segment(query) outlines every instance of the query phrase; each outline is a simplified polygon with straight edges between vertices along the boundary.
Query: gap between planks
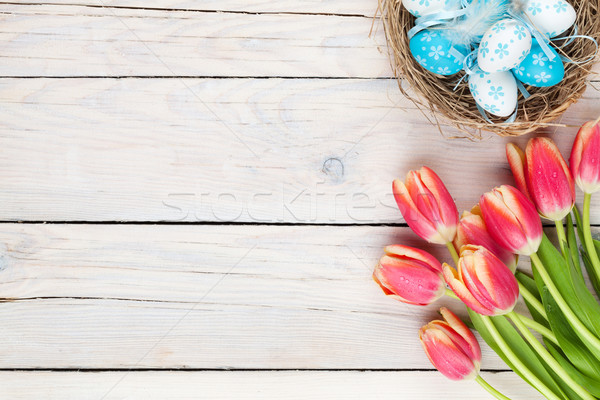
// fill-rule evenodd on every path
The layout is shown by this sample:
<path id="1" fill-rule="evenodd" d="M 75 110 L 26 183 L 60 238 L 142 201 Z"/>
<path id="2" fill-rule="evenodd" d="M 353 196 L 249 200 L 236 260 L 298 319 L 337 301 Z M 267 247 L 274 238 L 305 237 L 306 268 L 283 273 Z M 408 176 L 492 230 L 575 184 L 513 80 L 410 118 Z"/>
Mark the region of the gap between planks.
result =
<path id="1" fill-rule="evenodd" d="M 258 15 L 297 15 L 320 16 L 345 17 L 354 18 L 366 18 L 378 20 L 379 18 L 375 17 L 375 13 L 371 15 L 352 13 L 315 12 L 303 11 L 253 11 L 226 9 L 205 9 L 179 8 L 136 6 L 126 6 L 80 3 L 55 3 L 49 2 L 45 3 L 33 2 L 0 2 L 0 6 L 4 4 L 9 5 L 40 6 L 71 6 L 95 8 L 110 9 L 114 9 L 152 11 L 181 12 L 202 13 L 224 13 L 235 14 Z"/>
<path id="2" fill-rule="evenodd" d="M 403 222 L 390 190 L 392 181 L 424 163 L 438 172 L 454 196 L 459 210 L 470 209 L 482 194 L 496 185 L 513 183 L 503 147 L 509 141 L 524 145 L 528 137 L 514 139 L 489 137 L 474 145 L 464 140 L 444 140 L 410 101 L 402 96 L 393 80 L 217 79 L 0 79 L 0 100 L 4 117 L 0 126 L 0 145 L 4 150 L 0 170 L 5 171 L 0 199 L 0 221 L 150 221 L 174 223 L 253 223 L 268 224 L 395 225 Z M 568 153 L 578 126 L 597 117 L 598 92 L 589 87 L 583 98 L 561 117 L 566 127 L 542 131 L 554 138 L 564 155 Z M 600 223 L 600 207 L 592 208 L 592 223 Z M 450 127 L 443 127 L 445 135 L 459 134 Z"/>
<path id="3" fill-rule="evenodd" d="M 387 243 L 421 246 L 422 242 L 407 228 L 355 227 L 351 228 L 321 227 L 199 226 L 158 226 L 151 228 L 132 225 L 60 225 L 2 224 L 0 228 L 0 296 L 13 299 L 0 306 L 0 333 L 6 348 L 0 361 L 1 368 L 88 369 L 102 368 L 295 369 L 426 369 L 430 366 L 422 352 L 418 352 L 418 328 L 437 316 L 436 309 L 443 305 L 451 307 L 460 314 L 463 307 L 453 299 L 443 299 L 428 307 L 412 307 L 387 298 L 371 279 L 372 268 Z M 507 367 L 484 345 L 484 369 L 503 370 Z M 443 248 L 428 245 L 428 250 L 443 260 Z"/>
<path id="4" fill-rule="evenodd" d="M 314 399 L 327 399 L 362 400 L 367 399 L 390 400 L 404 399 L 417 400 L 430 400 L 434 398 L 443 398 L 449 400 L 477 400 L 491 398 L 477 385 L 471 381 L 451 382 L 436 371 L 397 372 L 349 371 L 250 371 L 246 372 L 220 371 L 189 372 L 185 371 L 115 372 L 84 373 L 72 372 L 47 372 L 43 371 L 17 372 L 0 372 L 0 378 L 4 382 L 0 389 L 0 394 L 13 400 L 37 399 L 41 398 L 53 400 L 97 400 L 101 398 L 108 400 L 128 398 L 161 399 L 188 399 L 209 398 L 213 400 L 229 400 L 233 398 L 243 400 L 273 398 L 285 400 Z M 483 377 L 511 398 L 538 398 L 538 394 L 513 372 L 483 372 Z"/>

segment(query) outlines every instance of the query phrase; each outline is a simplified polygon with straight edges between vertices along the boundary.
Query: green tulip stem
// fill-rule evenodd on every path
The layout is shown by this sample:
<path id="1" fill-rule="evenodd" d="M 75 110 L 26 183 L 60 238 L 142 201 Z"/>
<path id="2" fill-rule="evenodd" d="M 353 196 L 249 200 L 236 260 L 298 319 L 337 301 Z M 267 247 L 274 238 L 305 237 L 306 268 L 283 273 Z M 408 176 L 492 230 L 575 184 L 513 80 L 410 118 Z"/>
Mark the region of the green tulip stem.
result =
<path id="1" fill-rule="evenodd" d="M 445 294 L 450 297 L 455 299 L 460 300 L 458 296 L 450 289 L 446 288 Z"/>
<path id="2" fill-rule="evenodd" d="M 517 312 L 512 312 L 517 316 L 518 316 L 522 323 L 527 327 L 541 334 L 545 338 L 551 341 L 558 346 L 560 346 L 555 335 L 550 329 L 534 320 L 523 315 Z"/>
<path id="3" fill-rule="evenodd" d="M 582 219 L 584 240 L 586 249 L 588 253 L 593 266 L 593 268 L 597 277 L 600 277 L 600 262 L 592 237 L 590 223 L 590 212 L 591 194 L 585 192 L 584 196 L 583 213 Z"/>
<path id="4" fill-rule="evenodd" d="M 528 329 L 522 321 L 519 315 L 513 311 L 507 314 L 508 316 L 537 353 L 560 378 L 566 383 L 584 400 L 595 400 L 595 397 L 593 396 L 573 379 L 564 369 L 560 364 Z"/>
<path id="5" fill-rule="evenodd" d="M 488 392 L 498 399 L 501 400 L 511 400 L 510 398 L 504 395 L 497 390 L 493 387 L 479 375 L 478 375 L 475 381 L 480 385 Z"/>
<path id="6" fill-rule="evenodd" d="M 536 374 L 532 372 L 514 352 L 506 342 L 491 320 L 490 317 L 481 315 L 481 319 L 484 324 L 496 343 L 504 354 L 529 383 L 533 386 L 543 395 L 549 400 L 561 400 L 558 396 L 540 380 Z"/>
<path id="7" fill-rule="evenodd" d="M 547 320 L 548 319 L 544 308 L 542 304 L 521 282 L 518 282 L 519 287 L 519 291 L 523 298 L 540 314 Z"/>
<path id="8" fill-rule="evenodd" d="M 581 338 L 586 340 L 584 341 L 600 352 L 600 340 L 592 333 L 589 330 L 581 321 L 567 303 L 550 277 L 543 264 L 535 252 L 530 257 L 539 274 L 550 293 L 567 319 Z"/>
<path id="9" fill-rule="evenodd" d="M 454 246 L 451 242 L 446 242 L 446 246 L 448 249 L 453 259 L 456 266 L 458 266 L 458 262 L 459 258 L 458 254 Z"/>
<path id="10" fill-rule="evenodd" d="M 556 230 L 559 243 L 559 246 L 564 257 L 566 255 L 565 244 L 566 246 L 567 240 L 564 227 L 562 220 L 555 220 L 554 223 L 555 221 Z"/>

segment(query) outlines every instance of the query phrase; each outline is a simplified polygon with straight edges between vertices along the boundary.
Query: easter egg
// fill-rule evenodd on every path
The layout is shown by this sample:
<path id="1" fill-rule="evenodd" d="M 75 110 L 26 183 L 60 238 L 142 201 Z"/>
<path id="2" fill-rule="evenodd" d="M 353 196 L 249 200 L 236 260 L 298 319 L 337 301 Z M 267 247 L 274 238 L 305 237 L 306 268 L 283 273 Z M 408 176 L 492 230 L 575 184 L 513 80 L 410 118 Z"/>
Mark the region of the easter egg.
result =
<path id="1" fill-rule="evenodd" d="M 418 18 L 426 15 L 433 14 L 444 11 L 449 10 L 457 10 L 461 7 L 460 0 L 403 0 L 402 3 L 405 8 L 414 16 Z"/>
<path id="2" fill-rule="evenodd" d="M 543 34 L 550 38 L 560 35 L 570 28 L 575 23 L 576 17 L 576 13 L 574 8 L 565 0 L 527 0 L 524 6 L 524 12 L 531 22 L 533 26 Z"/>
<path id="3" fill-rule="evenodd" d="M 544 52 L 538 43 L 535 40 L 532 45 L 531 50 L 527 57 L 516 67 L 512 71 L 517 79 L 526 84 L 536 87 L 549 87 L 561 82 L 564 76 L 564 66 L 562 61 L 554 49 L 550 47 L 551 52 L 556 56 L 551 62 L 548 57 Z"/>
<path id="4" fill-rule="evenodd" d="M 507 71 L 518 65 L 528 55 L 532 41 L 531 35 L 525 26 L 521 22 L 508 18 L 497 22 L 489 28 L 483 36 L 478 50 L 477 57 L 478 64 L 481 69 L 486 72 L 494 72 Z"/>
<path id="5" fill-rule="evenodd" d="M 413 56 L 422 67 L 436 74 L 443 75 L 451 75 L 455 74 L 461 70 L 463 66 L 463 61 L 465 57 L 469 52 L 466 46 L 454 46 L 446 31 L 442 30 L 423 30 L 415 35 L 410 41 L 410 50 Z"/>
<path id="6" fill-rule="evenodd" d="M 469 76 L 469 88 L 473 97 L 479 106 L 491 114 L 501 117 L 506 117 L 512 114 L 515 110 L 517 105 L 518 91 L 516 81 L 512 73 L 509 71 L 490 73 L 477 69 Z"/>

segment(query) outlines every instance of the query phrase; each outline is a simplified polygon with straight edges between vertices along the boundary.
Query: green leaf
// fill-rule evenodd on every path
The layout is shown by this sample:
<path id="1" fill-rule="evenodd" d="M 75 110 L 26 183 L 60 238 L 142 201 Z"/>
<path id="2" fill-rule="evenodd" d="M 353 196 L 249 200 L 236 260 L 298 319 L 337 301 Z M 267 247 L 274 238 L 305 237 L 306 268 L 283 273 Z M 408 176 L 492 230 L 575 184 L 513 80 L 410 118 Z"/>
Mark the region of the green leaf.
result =
<path id="1" fill-rule="evenodd" d="M 596 358 L 592 355 L 593 349 L 588 350 L 587 348 L 573 329 L 549 292 L 545 287 L 542 293 L 543 300 L 548 316 L 551 327 L 563 352 L 578 370 L 589 377 L 600 379 L 600 362 L 598 358 L 600 354 L 596 354 Z"/>
<path id="2" fill-rule="evenodd" d="M 570 251 L 568 253 L 570 254 L 572 261 L 581 275 L 581 268 L 578 249 L 577 241 L 574 230 L 573 221 L 570 213 L 567 217 L 567 228 L 566 233 L 567 239 L 567 243 Z"/>
<path id="3" fill-rule="evenodd" d="M 542 300 L 536 283 L 533 278 L 526 274 L 518 270 L 515 275 L 518 281 L 528 290 L 542 303 Z M 549 324 L 545 317 L 536 310 L 536 308 L 531 306 L 528 301 L 524 297 L 524 301 L 534 320 L 548 328 L 550 328 Z"/>
<path id="4" fill-rule="evenodd" d="M 597 276 L 590 259 L 588 254 L 589 252 L 585 244 L 583 233 L 583 225 L 582 221 L 581 216 L 577 207 L 573 207 L 573 213 L 576 219 L 577 227 L 577 235 L 581 244 L 581 254 L 584 264 L 593 287 L 598 297 L 600 297 L 600 277 Z M 593 239 L 594 246 L 596 249 L 596 253 L 600 255 L 600 241 L 599 241 Z"/>
<path id="5" fill-rule="evenodd" d="M 498 317 L 491 317 L 490 319 L 515 355 L 520 359 L 529 370 L 533 373 L 553 392 L 558 396 L 567 400 L 573 399 L 565 394 L 552 376 L 548 371 L 549 367 L 542 361 L 536 353 L 504 316 Z M 510 368 L 533 387 L 536 388 L 524 376 L 521 371 L 512 364 L 506 355 L 502 352 L 485 326 L 480 315 L 468 308 L 467 308 L 470 318 L 477 330 L 485 341 L 502 359 Z"/>
<path id="6" fill-rule="evenodd" d="M 581 215 L 579 211 L 577 206 L 576 206 L 574 207 L 573 208 L 573 213 L 575 217 L 577 228 L 577 235 L 580 240 L 581 244 L 585 246 L 584 244 L 583 235 L 583 225 Z"/>
<path id="7" fill-rule="evenodd" d="M 563 352 L 550 341 L 546 341 L 545 344 L 549 351 L 553 356 L 571 377 L 595 397 L 600 397 L 600 381 L 589 377 L 585 375 L 575 368 L 568 359 L 566 359 Z"/>
<path id="8" fill-rule="evenodd" d="M 583 258 L 586 269 L 591 282 L 596 293 L 600 298 L 600 277 L 598 277 L 590 259 L 588 254 L 585 253 Z M 600 241 L 593 239 L 594 246 L 596 249 L 596 253 L 600 255 Z"/>
<path id="9" fill-rule="evenodd" d="M 600 306 L 588 289 L 580 274 L 576 273 L 572 262 L 568 262 L 549 240 L 545 234 L 537 254 L 544 265 L 552 280 L 567 303 L 585 326 L 598 337 L 600 337 Z M 534 275 L 538 288 L 542 293 L 543 283 L 539 277 Z M 537 272 L 534 266 L 534 274 Z"/>

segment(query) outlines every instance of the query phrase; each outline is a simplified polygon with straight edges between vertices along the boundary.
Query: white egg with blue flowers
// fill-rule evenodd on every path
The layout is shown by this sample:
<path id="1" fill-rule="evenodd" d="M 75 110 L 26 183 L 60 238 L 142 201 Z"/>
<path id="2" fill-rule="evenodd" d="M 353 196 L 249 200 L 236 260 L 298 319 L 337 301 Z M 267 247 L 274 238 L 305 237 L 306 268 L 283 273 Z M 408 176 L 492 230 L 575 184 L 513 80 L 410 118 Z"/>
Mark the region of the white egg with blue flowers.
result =
<path id="1" fill-rule="evenodd" d="M 504 71 L 492 73 L 485 72 L 478 68 L 469 76 L 469 88 L 473 97 L 479 106 L 489 113 L 499 117 L 507 117 L 515 111 L 517 106 L 518 92 L 516 81 L 513 75 L 510 71 Z"/>
<path id="2" fill-rule="evenodd" d="M 530 33 L 525 25 L 511 18 L 506 18 L 495 23 L 485 33 L 478 48 L 477 59 L 479 67 L 484 71 L 489 73 L 496 72 L 507 71 L 518 65 L 528 54 L 531 46 L 532 40 Z"/>
<path id="3" fill-rule="evenodd" d="M 565 0 L 527 0 L 524 5 L 524 13 L 534 27 L 547 37 L 552 38 L 561 34 L 568 30 L 576 22 L 576 10 Z"/>

